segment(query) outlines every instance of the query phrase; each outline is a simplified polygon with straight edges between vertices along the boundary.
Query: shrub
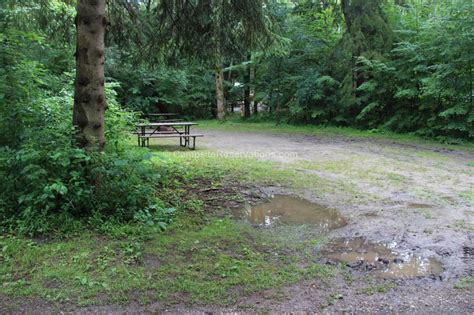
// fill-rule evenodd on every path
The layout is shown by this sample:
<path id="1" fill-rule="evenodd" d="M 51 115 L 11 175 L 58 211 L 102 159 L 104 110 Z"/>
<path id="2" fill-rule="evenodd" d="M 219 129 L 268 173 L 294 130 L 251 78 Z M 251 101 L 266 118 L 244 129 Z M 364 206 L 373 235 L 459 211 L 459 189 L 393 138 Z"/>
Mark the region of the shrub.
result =
<path id="1" fill-rule="evenodd" d="M 46 129 L 41 132 L 48 141 L 32 142 L 29 138 L 17 149 L 6 147 L 0 148 L 0 175 L 4 180 L 0 183 L 0 219 L 2 229 L 15 230 L 23 234 L 33 234 L 46 232 L 58 228 L 67 220 L 86 218 L 91 216 L 100 217 L 104 220 L 108 218 L 120 222 L 136 220 L 140 221 L 138 214 L 145 213 L 155 217 L 163 212 L 164 221 L 156 220 L 162 228 L 170 219 L 161 202 L 155 197 L 155 190 L 161 179 L 158 167 L 149 160 L 151 154 L 139 149 L 127 150 L 123 140 L 113 139 L 103 153 L 90 154 L 72 144 L 73 134 L 71 128 L 64 129 L 64 126 L 59 126 L 56 130 Z M 108 116 L 115 116 L 115 123 L 123 113 L 117 108 Z"/>
<path id="2" fill-rule="evenodd" d="M 108 142 L 104 152 L 91 154 L 75 146 L 74 140 L 74 130 L 71 124 L 72 110 L 72 72 L 58 76 L 50 72 L 40 63 L 31 60 L 27 47 L 41 44 L 41 40 L 30 34 L 9 32 L 9 38 L 0 36 L 0 75 L 5 79 L 0 82 L 0 133 L 0 221 L 0 230 L 32 235 L 57 230 L 65 231 L 87 222 L 129 222 L 134 221 L 149 224 L 153 223 L 162 228 L 170 221 L 172 212 L 164 208 L 163 203 L 155 196 L 156 188 L 161 179 L 159 167 L 150 161 L 150 155 L 145 149 L 131 148 L 128 143 L 130 128 L 134 125 L 135 115 L 119 108 L 114 90 L 118 84 L 107 84 L 106 90 L 109 109 L 106 115 L 106 136 Z"/>

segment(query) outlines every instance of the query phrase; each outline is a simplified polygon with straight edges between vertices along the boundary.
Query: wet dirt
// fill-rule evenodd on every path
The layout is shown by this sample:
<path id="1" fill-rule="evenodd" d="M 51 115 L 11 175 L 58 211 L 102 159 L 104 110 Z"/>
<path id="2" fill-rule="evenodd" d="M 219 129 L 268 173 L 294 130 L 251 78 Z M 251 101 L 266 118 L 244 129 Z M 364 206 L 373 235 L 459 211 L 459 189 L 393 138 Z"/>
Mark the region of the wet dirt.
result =
<path id="1" fill-rule="evenodd" d="M 268 311 L 302 311 L 330 313 L 346 310 L 357 313 L 364 312 L 400 313 L 470 314 L 474 312 L 472 292 L 460 291 L 453 288 L 457 280 L 474 275 L 474 260 L 470 250 L 474 247 L 474 167 L 470 166 L 474 160 L 474 151 L 445 149 L 425 144 L 398 143 L 386 140 L 362 139 L 334 136 L 221 131 L 206 131 L 204 140 L 205 149 L 241 157 L 248 153 L 251 158 L 276 163 L 275 167 L 297 171 L 300 175 L 317 179 L 317 184 L 302 188 L 286 187 L 285 183 L 263 189 L 266 194 L 291 194 L 338 211 L 349 222 L 346 226 L 328 231 L 327 236 L 332 239 L 351 239 L 362 237 L 371 244 L 386 244 L 389 249 L 371 248 L 392 257 L 391 251 L 395 251 L 397 258 L 403 259 L 403 264 L 388 263 L 392 266 L 368 272 L 354 268 L 350 269 L 372 276 L 382 282 L 395 281 L 399 287 L 387 293 L 378 293 L 369 299 L 361 299 L 359 290 L 366 285 L 362 279 L 348 284 L 343 280 L 334 280 L 328 285 L 312 281 L 295 285 L 285 290 L 286 302 L 276 302 L 257 294 L 241 303 L 256 305 L 256 309 Z M 321 309 L 329 292 L 343 294 L 345 299 Z M 400 278 L 393 278 L 388 275 L 395 270 Z M 388 269 L 382 277 L 374 275 Z"/>
<path id="2" fill-rule="evenodd" d="M 394 243 L 388 244 L 368 242 L 365 238 L 361 237 L 355 238 L 341 238 L 330 241 L 320 253 L 326 259 L 330 259 L 325 263 L 332 262 L 340 262 L 346 264 L 346 266 L 357 272 L 367 272 L 378 278 L 387 279 L 408 279 L 424 277 L 430 277 L 435 279 L 442 273 L 443 269 L 441 263 L 432 257 L 419 257 L 415 255 L 410 251 L 398 252 Z"/>
<path id="3" fill-rule="evenodd" d="M 236 153 L 239 158 L 248 153 L 250 158 L 276 163 L 275 167 L 296 171 L 303 177 L 316 179 L 318 184 L 309 184 L 302 188 L 281 185 L 264 189 L 266 194 L 291 194 L 338 211 L 349 222 L 347 226 L 330 231 L 330 238 L 351 238 L 362 236 L 373 242 L 389 243 L 396 242 L 401 251 L 412 250 L 417 257 L 434 257 L 444 265 L 443 278 L 454 279 L 472 274 L 472 262 L 466 263 L 463 247 L 474 247 L 474 169 L 471 165 L 474 160 L 474 151 L 444 149 L 438 146 L 431 147 L 427 144 L 397 143 L 387 140 L 365 139 L 336 136 L 240 132 L 205 130 L 206 136 L 203 140 L 206 151 L 223 152 L 229 157 Z"/>
<path id="4" fill-rule="evenodd" d="M 248 220 L 251 224 L 262 227 L 271 227 L 280 224 L 288 224 L 295 225 L 308 224 L 313 226 L 321 232 L 326 232 L 347 225 L 347 220 L 335 210 L 297 197 L 285 195 L 274 195 L 268 201 L 254 205 L 248 203 L 243 207 L 234 211 L 235 217 Z"/>

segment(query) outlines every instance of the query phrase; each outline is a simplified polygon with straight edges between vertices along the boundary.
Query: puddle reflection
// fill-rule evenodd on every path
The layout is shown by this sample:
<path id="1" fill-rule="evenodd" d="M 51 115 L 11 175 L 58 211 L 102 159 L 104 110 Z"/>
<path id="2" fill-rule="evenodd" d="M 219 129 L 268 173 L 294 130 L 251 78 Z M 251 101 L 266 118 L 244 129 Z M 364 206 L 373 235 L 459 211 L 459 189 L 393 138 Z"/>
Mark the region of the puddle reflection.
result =
<path id="1" fill-rule="evenodd" d="M 284 195 L 275 195 L 272 199 L 267 202 L 253 206 L 247 205 L 239 211 L 238 217 L 247 219 L 253 224 L 261 226 L 269 227 L 278 223 L 287 224 L 309 224 L 314 225 L 322 231 L 327 231 L 347 225 L 347 221 L 335 210 L 305 200 L 290 196 Z"/>
<path id="2" fill-rule="evenodd" d="M 362 237 L 356 238 L 347 238 L 337 239 L 329 243 L 322 252 L 323 256 L 331 260 L 344 263 L 351 268 L 361 271 L 371 271 L 376 276 L 389 279 L 404 279 L 431 276 L 437 276 L 441 274 L 443 270 L 442 266 L 438 261 L 433 258 L 424 258 L 415 256 L 412 252 L 404 253 L 399 253 L 394 250 L 396 243 L 385 244 L 368 242 Z"/>

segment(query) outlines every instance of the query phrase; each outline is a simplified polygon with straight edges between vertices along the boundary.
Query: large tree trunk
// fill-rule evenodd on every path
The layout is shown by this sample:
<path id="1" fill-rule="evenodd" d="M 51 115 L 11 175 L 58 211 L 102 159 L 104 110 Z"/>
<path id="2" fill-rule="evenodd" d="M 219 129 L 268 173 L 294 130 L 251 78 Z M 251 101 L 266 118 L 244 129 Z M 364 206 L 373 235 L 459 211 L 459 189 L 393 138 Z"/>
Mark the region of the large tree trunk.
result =
<path id="1" fill-rule="evenodd" d="M 79 146 L 91 150 L 102 150 L 105 144 L 104 125 L 104 116 L 106 108 L 106 102 L 104 90 L 105 79 L 104 74 L 105 47 L 104 40 L 106 21 L 105 10 L 106 12 L 106 0 L 78 0 L 77 5 L 76 27 L 77 31 L 76 67 L 75 92 L 73 114 L 73 125 L 77 127 L 77 141 Z"/>

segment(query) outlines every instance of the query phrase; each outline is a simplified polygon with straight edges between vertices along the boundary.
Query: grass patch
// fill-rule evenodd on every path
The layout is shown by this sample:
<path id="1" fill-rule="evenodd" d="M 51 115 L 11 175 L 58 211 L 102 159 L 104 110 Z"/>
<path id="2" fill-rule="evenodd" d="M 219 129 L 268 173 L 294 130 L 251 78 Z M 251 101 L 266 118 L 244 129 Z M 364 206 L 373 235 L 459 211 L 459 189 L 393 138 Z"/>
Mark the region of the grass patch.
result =
<path id="1" fill-rule="evenodd" d="M 186 180 L 193 180 L 205 178 L 214 181 L 218 182 L 222 179 L 230 179 L 245 184 L 263 186 L 271 186 L 290 187 L 294 191 L 302 190 L 309 191 L 315 196 L 323 197 L 327 194 L 332 194 L 336 193 L 341 194 L 341 198 L 345 198 L 349 201 L 355 198 L 360 202 L 370 198 L 375 198 L 375 196 L 367 192 L 363 192 L 353 183 L 331 178 L 323 178 L 312 172 L 310 167 L 306 168 L 307 165 L 300 162 L 292 164 L 283 164 L 276 162 L 248 158 L 222 157 L 212 154 L 202 154 L 198 151 L 194 152 L 189 150 L 173 152 L 154 151 L 154 159 L 156 163 L 166 163 L 171 172 L 177 172 L 182 173 Z"/>
<path id="2" fill-rule="evenodd" d="M 474 231 L 474 224 L 471 223 L 463 219 L 458 219 L 460 220 L 456 220 L 453 224 L 453 228 L 457 230 L 472 231 Z"/>
<path id="3" fill-rule="evenodd" d="M 359 292 L 366 295 L 373 295 L 377 293 L 386 293 L 396 287 L 397 286 L 393 283 L 384 283 L 386 284 L 377 285 L 366 287 L 360 289 Z"/>
<path id="4" fill-rule="evenodd" d="M 221 157 L 219 155 L 205 154 L 201 154 L 197 151 L 171 152 L 159 152 L 155 151 L 155 157 L 154 159 L 156 163 L 167 163 L 170 169 L 181 172 L 187 180 L 202 178 L 218 180 L 222 178 L 232 178 L 240 182 L 267 185 L 290 186 L 296 188 L 301 188 L 321 185 L 322 181 L 317 175 L 306 176 L 299 171 L 293 168 L 285 167 L 276 162 L 268 161 L 263 161 L 249 158 Z"/>
<path id="5" fill-rule="evenodd" d="M 329 277 L 335 272 L 329 267 L 313 263 L 306 264 L 302 267 L 301 256 L 285 254 L 280 243 L 264 241 L 264 235 L 251 227 L 224 219 L 211 219 L 207 225 L 191 227 L 193 223 L 184 223 L 186 229 L 181 228 L 181 221 L 167 232 L 150 234 L 149 239 L 121 239 L 105 238 L 90 234 L 68 240 L 40 244 L 27 239 L 5 236 L 0 239 L 0 245 L 2 249 L 0 275 L 3 284 L 0 293 L 15 297 L 40 297 L 51 301 L 64 302 L 68 301 L 80 305 L 129 302 L 135 300 L 142 304 L 150 300 L 171 303 L 227 305 L 238 298 L 261 290 L 278 287 L 298 281 L 306 277 Z"/>
<path id="6" fill-rule="evenodd" d="M 155 227 L 139 224 L 115 225 L 111 223 L 99 233 L 89 232 L 67 238 L 42 241 L 3 235 L 0 239 L 0 278 L 3 284 L 0 288 L 0 294 L 18 301 L 26 297 L 43 299 L 56 303 L 72 303 L 80 306 L 89 305 L 136 302 L 142 304 L 158 301 L 168 304 L 179 303 L 189 305 L 201 304 L 228 305 L 240 298 L 266 289 L 279 288 L 306 278 L 329 278 L 336 272 L 335 268 L 316 263 L 308 251 L 325 241 L 319 234 L 310 233 L 311 229 L 297 228 L 299 233 L 294 233 L 289 237 L 285 227 L 269 231 L 223 218 L 217 218 L 203 212 L 204 203 L 192 188 L 206 178 L 206 188 L 223 188 L 222 179 L 230 175 L 239 175 L 239 179 L 253 181 L 254 176 L 274 180 L 290 179 L 293 174 L 272 172 L 268 165 L 258 163 L 245 168 L 246 161 L 223 161 L 217 173 L 203 160 L 197 159 L 187 164 L 185 155 L 169 159 L 161 153 L 156 156 L 157 163 L 165 163 L 169 173 L 158 193 L 160 199 L 177 209 L 175 221 L 164 233 Z M 228 199 L 239 199 L 233 195 L 228 195 Z"/>
<path id="7" fill-rule="evenodd" d="M 467 277 L 460 280 L 454 285 L 454 288 L 459 289 L 474 289 L 474 277 L 470 276 L 472 277 Z"/>
<path id="8" fill-rule="evenodd" d="M 431 211 L 425 208 L 414 208 L 414 211 L 419 214 L 423 216 L 424 218 L 429 220 L 431 219 L 435 219 L 435 217 Z"/>
<path id="9" fill-rule="evenodd" d="M 353 178 L 357 178 L 357 182 L 365 181 L 381 183 L 389 181 L 391 185 L 403 185 L 406 180 L 404 175 L 393 172 L 387 170 L 383 170 L 383 165 L 380 168 L 372 166 L 364 166 L 364 157 L 359 157 L 350 155 L 346 159 L 327 161 L 320 161 L 316 162 L 308 161 L 301 161 L 296 163 L 297 166 L 304 169 L 325 172 L 338 175 L 346 176 L 348 175 Z"/>

